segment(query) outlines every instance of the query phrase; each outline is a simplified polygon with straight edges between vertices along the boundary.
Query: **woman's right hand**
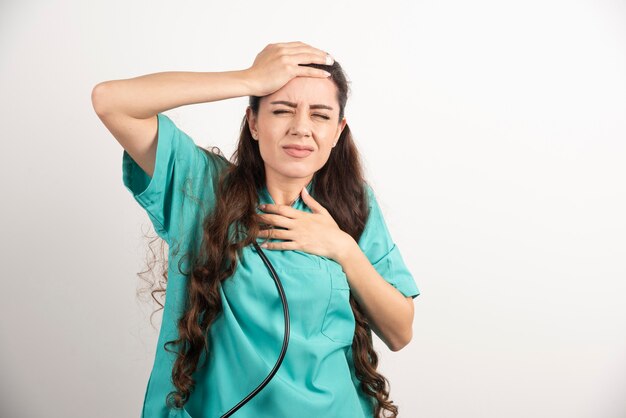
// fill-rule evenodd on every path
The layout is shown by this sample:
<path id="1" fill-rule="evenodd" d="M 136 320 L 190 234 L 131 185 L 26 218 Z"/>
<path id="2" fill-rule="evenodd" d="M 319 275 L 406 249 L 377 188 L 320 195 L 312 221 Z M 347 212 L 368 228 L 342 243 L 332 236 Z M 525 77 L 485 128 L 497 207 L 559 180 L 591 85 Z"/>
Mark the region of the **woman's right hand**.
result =
<path id="1" fill-rule="evenodd" d="M 331 56 L 331 63 L 326 62 L 327 53 L 302 42 L 287 42 L 267 45 L 256 57 L 252 66 L 246 70 L 253 90 L 252 95 L 259 96 L 266 96 L 278 90 L 292 79 L 298 76 L 304 76 L 326 78 L 330 74 L 323 70 L 298 64 L 314 63 L 326 65 L 332 65 L 333 61 Z"/>

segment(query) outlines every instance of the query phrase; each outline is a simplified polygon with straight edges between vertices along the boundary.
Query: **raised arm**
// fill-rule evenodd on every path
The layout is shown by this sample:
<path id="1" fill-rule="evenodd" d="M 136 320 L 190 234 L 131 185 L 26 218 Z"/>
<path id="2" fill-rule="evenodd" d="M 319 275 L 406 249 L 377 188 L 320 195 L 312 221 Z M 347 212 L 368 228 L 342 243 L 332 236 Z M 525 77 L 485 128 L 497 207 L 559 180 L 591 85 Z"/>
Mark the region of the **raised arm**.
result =
<path id="1" fill-rule="evenodd" d="M 93 108 L 102 122 L 125 150 L 149 176 L 153 174 L 156 156 L 157 142 L 157 114 L 170 109 L 190 104 L 209 102 L 253 94 L 248 69 L 238 71 L 214 72 L 161 72 L 128 79 L 114 80 L 99 83 L 93 88 L 91 97 Z"/>
<path id="2" fill-rule="evenodd" d="M 244 70 L 217 72 L 161 72 L 128 79 L 106 81 L 98 84 L 93 88 L 91 97 L 94 109 L 101 120 L 126 151 L 148 175 L 153 176 L 157 145 L 157 114 L 167 110 L 185 105 L 210 102 L 248 95 L 265 96 L 277 90 L 291 79 L 298 76 L 327 77 L 328 73 L 322 70 L 298 65 L 303 61 L 308 62 L 325 63 L 328 57 L 325 52 L 301 42 L 269 44 L 257 55 L 251 67 Z"/>

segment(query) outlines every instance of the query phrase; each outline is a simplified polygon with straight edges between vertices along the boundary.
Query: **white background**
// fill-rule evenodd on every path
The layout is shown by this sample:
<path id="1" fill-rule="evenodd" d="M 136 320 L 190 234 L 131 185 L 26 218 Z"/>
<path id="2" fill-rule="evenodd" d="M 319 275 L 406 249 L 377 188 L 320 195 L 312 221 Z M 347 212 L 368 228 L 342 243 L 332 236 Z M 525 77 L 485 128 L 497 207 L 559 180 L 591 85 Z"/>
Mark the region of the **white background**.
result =
<path id="1" fill-rule="evenodd" d="M 381 371 L 391 382 L 391 399 L 399 406 L 401 418 L 623 418 L 626 414 L 626 89 L 626 4 L 622 1 L 447 1 L 370 3 L 320 0 L 315 2 L 5 1 L 0 4 L 0 103 L 2 150 L 0 154 L 2 261 L 0 304 L 0 416 L 5 417 L 138 417 L 153 359 L 160 313 L 151 327 L 148 316 L 156 307 L 138 299 L 134 292 L 144 284 L 135 274 L 144 268 L 150 222 L 121 182 L 122 148 L 97 118 L 89 97 L 97 82 L 163 71 L 221 71 L 246 69 L 266 44 L 300 40 L 331 53 L 345 68 L 353 88 L 345 113 L 392 234 L 422 293 L 415 300 L 414 336 L 407 348 L 393 353 L 375 336 Z M 247 101 L 245 97 L 181 107 L 167 114 L 201 146 L 218 145 L 230 158 Z"/>

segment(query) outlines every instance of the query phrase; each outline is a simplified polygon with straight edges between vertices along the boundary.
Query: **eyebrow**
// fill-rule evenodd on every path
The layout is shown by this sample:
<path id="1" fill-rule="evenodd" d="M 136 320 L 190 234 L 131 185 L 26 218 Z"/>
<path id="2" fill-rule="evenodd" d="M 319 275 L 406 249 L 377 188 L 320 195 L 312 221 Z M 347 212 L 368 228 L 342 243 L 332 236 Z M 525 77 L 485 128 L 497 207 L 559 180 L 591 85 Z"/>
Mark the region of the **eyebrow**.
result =
<path id="1" fill-rule="evenodd" d="M 332 107 L 322 104 L 314 104 L 309 106 L 310 109 L 326 109 L 332 111 L 333 109 Z M 297 104 L 287 101 L 282 100 L 278 101 L 274 101 L 270 103 L 273 104 L 281 104 L 289 106 L 295 108 L 297 107 Z"/>

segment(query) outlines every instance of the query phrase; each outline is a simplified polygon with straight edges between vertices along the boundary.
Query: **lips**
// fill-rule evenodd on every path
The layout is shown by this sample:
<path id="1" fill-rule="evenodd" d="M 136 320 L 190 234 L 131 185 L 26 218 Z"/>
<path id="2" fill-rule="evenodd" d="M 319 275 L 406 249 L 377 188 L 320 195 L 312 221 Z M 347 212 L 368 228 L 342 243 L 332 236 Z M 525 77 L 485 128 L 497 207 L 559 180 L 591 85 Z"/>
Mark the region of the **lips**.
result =
<path id="1" fill-rule="evenodd" d="M 286 146 L 288 147 L 283 147 L 284 151 L 289 155 L 296 158 L 302 158 L 306 157 L 312 153 L 314 151 L 310 148 L 306 147 L 302 147 Z"/>
<path id="2" fill-rule="evenodd" d="M 313 151 L 313 148 L 309 146 L 292 144 L 290 145 L 285 146 L 282 148 L 290 148 L 300 150 L 308 150 Z"/>

